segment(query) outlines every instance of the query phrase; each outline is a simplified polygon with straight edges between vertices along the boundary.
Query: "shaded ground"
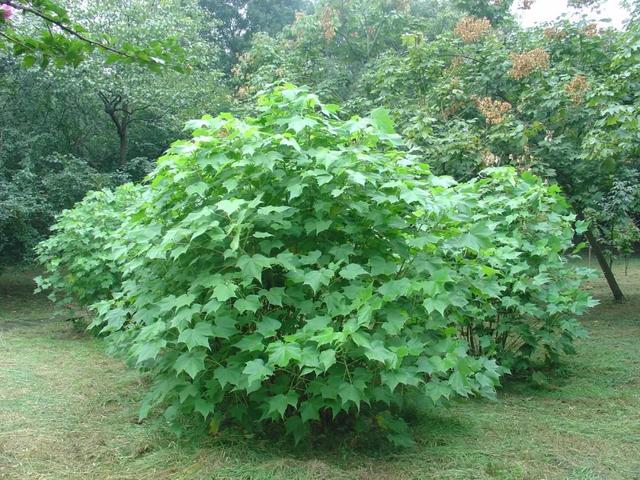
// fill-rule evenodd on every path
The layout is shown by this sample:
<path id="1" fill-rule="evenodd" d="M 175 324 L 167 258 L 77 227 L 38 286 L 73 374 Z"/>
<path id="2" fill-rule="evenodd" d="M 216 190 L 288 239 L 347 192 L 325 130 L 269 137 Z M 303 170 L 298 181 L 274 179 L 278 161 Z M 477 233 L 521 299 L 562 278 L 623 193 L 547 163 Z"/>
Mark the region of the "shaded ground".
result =
<path id="1" fill-rule="evenodd" d="M 505 479 L 550 479 L 593 480 L 640 479 L 640 261 L 636 260 L 625 277 L 622 265 L 616 270 L 629 301 L 622 306 L 611 303 L 604 281 L 594 281 L 590 289 L 604 302 L 583 320 L 592 337 L 580 343 L 577 356 L 566 359 L 565 365 L 543 390 L 515 382 L 501 391 L 498 402 L 470 401 L 455 403 L 449 409 L 424 413 L 413 430 L 419 446 L 407 451 L 354 451 L 344 444 L 331 449 L 292 449 L 284 445 L 231 435 L 224 438 L 177 439 L 159 418 L 137 425 L 137 405 L 146 388 L 138 374 L 104 353 L 104 344 L 81 333 L 71 322 L 55 319 L 52 307 L 44 297 L 33 296 L 30 275 L 13 273 L 0 277 L 0 479 L 103 479 L 107 480 L 180 479 Z"/>

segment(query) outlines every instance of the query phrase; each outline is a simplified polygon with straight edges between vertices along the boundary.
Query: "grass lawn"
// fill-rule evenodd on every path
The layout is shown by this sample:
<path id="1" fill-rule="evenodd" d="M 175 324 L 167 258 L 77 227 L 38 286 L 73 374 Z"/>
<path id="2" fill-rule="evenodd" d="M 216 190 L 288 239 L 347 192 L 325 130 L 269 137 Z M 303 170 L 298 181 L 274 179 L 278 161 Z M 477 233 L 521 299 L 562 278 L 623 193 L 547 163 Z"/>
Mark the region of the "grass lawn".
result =
<path id="1" fill-rule="evenodd" d="M 514 382 L 501 389 L 498 402 L 479 400 L 455 402 L 449 408 L 421 413 L 413 428 L 418 447 L 405 451 L 365 449 L 342 443 L 334 446 L 292 448 L 277 440 L 251 439 L 230 432 L 222 437 L 176 438 L 159 417 L 138 425 L 137 408 L 146 386 L 138 374 L 104 353 L 104 344 L 78 331 L 71 323 L 55 317 L 51 304 L 44 297 L 32 296 L 31 276 L 14 272 L 0 277 L 0 480 L 62 479 L 248 479 L 515 479 L 554 479 L 591 480 L 640 479 L 640 259 L 634 259 L 626 277 L 621 264 L 615 270 L 629 301 L 623 305 L 613 304 L 603 279 L 595 280 L 589 287 L 602 303 L 583 319 L 592 336 L 578 345 L 578 356 L 568 357 L 545 389 Z"/>

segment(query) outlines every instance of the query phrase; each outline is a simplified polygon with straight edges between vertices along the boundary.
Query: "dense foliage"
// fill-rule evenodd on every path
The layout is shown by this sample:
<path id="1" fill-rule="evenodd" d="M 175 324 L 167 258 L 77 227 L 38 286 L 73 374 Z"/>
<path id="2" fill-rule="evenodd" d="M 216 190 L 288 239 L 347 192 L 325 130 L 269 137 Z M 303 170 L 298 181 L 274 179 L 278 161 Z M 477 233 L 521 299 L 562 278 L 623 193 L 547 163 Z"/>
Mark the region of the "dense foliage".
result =
<path id="1" fill-rule="evenodd" d="M 250 46 L 253 36 L 258 33 L 263 33 L 274 35 L 293 22 L 296 15 L 311 9 L 311 2 L 307 0 L 200 0 L 200 5 L 212 14 L 219 22 L 217 28 L 210 33 L 223 51 L 223 59 L 222 66 L 226 72 L 234 66 L 238 59 Z"/>
<path id="2" fill-rule="evenodd" d="M 16 171 L 8 178 L 0 178 L 0 266 L 14 264 L 16 259 L 34 260 L 32 248 L 47 235 L 56 215 L 63 209 L 72 207 L 86 195 L 87 191 L 116 186 L 129 177 L 127 172 L 108 174 L 99 172 L 77 157 L 50 154 L 34 162 L 25 162 L 20 170 Z"/>
<path id="3" fill-rule="evenodd" d="M 329 0 L 322 2 L 313 16 L 303 17 L 275 38 L 258 38 L 236 72 L 241 92 L 256 90 L 272 77 L 297 81 L 316 87 L 325 99 L 345 102 L 351 112 L 360 113 L 381 105 L 392 109 L 403 136 L 429 158 L 433 171 L 468 180 L 488 166 L 512 165 L 521 170 L 528 169 L 561 186 L 575 211 L 592 221 L 590 240 L 596 252 L 606 248 L 611 255 L 631 251 L 640 239 L 637 180 L 640 137 L 637 118 L 640 107 L 638 57 L 640 50 L 640 31 L 633 21 L 622 31 L 586 22 L 559 22 L 528 30 L 519 29 L 508 16 L 508 2 L 456 2 L 424 19 L 419 2 L 348 2 L 340 7 Z M 375 28 L 351 19 L 360 17 L 373 20 Z M 623 298 L 611 285 L 617 298 Z M 624 203 L 625 209 L 614 207 Z"/>
<path id="4" fill-rule="evenodd" d="M 215 21 L 193 0 L 171 0 L 159 4 L 152 0 L 109 2 L 69 3 L 65 11 L 92 31 L 102 32 L 121 44 L 127 41 L 142 45 L 164 36 L 177 36 L 192 61 L 189 75 L 169 69 L 157 74 L 137 62 L 113 62 L 97 52 L 83 54 L 82 63 L 72 68 L 65 64 L 55 68 L 21 67 L 13 56 L 0 54 L 0 201 L 4 207 L 0 215 L 0 265 L 27 262 L 33 258 L 32 247 L 47 236 L 54 217 L 64 208 L 69 208 L 89 191 L 142 179 L 153 167 L 153 162 L 181 132 L 184 122 L 208 112 L 217 112 L 229 104 L 229 97 L 216 69 L 217 46 L 201 34 Z M 29 15 L 16 11 L 9 21 L 28 32 Z M 6 33 L 8 27 L 0 25 L 0 33 Z"/>
<path id="5" fill-rule="evenodd" d="M 111 295 L 111 293 L 121 287 L 122 277 L 111 249 L 119 240 L 119 229 L 128 210 L 136 207 L 140 198 L 141 188 L 126 184 L 111 191 L 107 189 L 90 193 L 72 209 L 64 211 L 57 224 L 52 227 L 53 236 L 38 246 L 39 260 L 47 264 L 47 277 L 46 288 L 55 285 L 64 285 L 64 289 L 57 289 L 57 294 L 64 293 L 57 300 L 60 305 L 75 303 L 85 306 L 93 304 Z"/>
<path id="6" fill-rule="evenodd" d="M 242 120 L 228 114 L 188 122 L 194 138 L 172 144 L 146 186 L 96 193 L 60 217 L 53 236 L 38 248 L 47 273 L 39 283 L 64 299 L 87 305 L 97 314 L 92 325 L 135 364 L 152 373 L 155 381 L 140 413 L 143 418 L 154 405 L 165 405 L 167 417 L 198 411 L 216 432 L 221 421 L 235 422 L 253 430 L 281 424 L 296 441 L 332 421 L 358 419 L 399 445 L 410 443 L 405 424 L 396 416 L 407 403 L 428 399 L 437 406 L 453 395 L 493 395 L 504 366 L 523 371 L 542 361 L 555 361 L 582 332 L 575 318 L 592 303 L 578 288 L 584 275 L 569 266 L 564 255 L 573 243 L 572 215 L 557 188 L 547 186 L 530 174 L 520 176 L 512 169 L 488 170 L 481 179 L 458 184 L 451 178 L 434 176 L 420 159 L 406 152 L 386 110 L 377 108 L 369 116 L 340 120 L 335 106 L 325 105 L 305 90 L 287 85 L 259 98 L 256 115 Z"/>
<path id="7" fill-rule="evenodd" d="M 501 364 L 516 372 L 531 368 L 533 362 L 541 356 L 554 365 L 560 353 L 574 353 L 572 341 L 586 334 L 575 318 L 594 303 L 587 293 L 580 290 L 581 283 L 590 273 L 584 269 L 570 269 L 562 253 L 572 251 L 574 234 L 583 232 L 586 225 L 583 221 L 576 222 L 574 231 L 567 202 L 556 186 L 548 187 L 526 171 L 518 180 L 510 169 L 489 169 L 484 172 L 494 172 L 490 177 L 460 184 L 460 190 L 474 192 L 476 203 L 474 219 L 485 221 L 491 230 L 492 247 L 481 251 L 478 260 L 491 268 L 495 282 L 489 289 L 495 289 L 496 295 L 476 298 L 481 304 L 471 304 L 465 316 L 469 319 L 467 331 L 463 331 L 473 353 L 496 355 Z M 456 292 L 463 287 L 457 282 Z"/>
<path id="8" fill-rule="evenodd" d="M 156 159 L 176 137 L 186 119 L 224 111 L 250 112 L 252 94 L 279 80 L 308 85 L 326 102 L 340 102 L 350 114 L 364 114 L 380 105 L 389 108 L 404 138 L 427 157 L 434 172 L 468 180 L 488 165 L 514 165 L 518 170 L 528 169 L 563 188 L 575 212 L 591 221 L 590 238 L 597 256 L 606 267 L 617 255 L 634 251 L 640 238 L 638 172 L 638 48 L 637 1 L 626 2 L 631 17 L 625 29 L 602 28 L 586 20 L 558 22 L 534 29 L 521 29 L 513 16 L 516 8 L 528 9 L 532 2 L 473 0 L 351 0 L 347 1 L 263 0 L 140 0 L 93 2 L 42 0 L 1 2 L 0 43 L 6 48 L 0 57 L 0 179 L 13 185 L 28 166 L 45 171 L 36 165 L 51 154 L 70 155 L 118 181 L 138 180 L 146 169 L 130 168 L 133 158 Z M 20 214 L 4 215 L 3 242 L 15 245 L 1 263 L 16 263 L 29 258 L 33 243 L 44 236 L 57 207 L 30 209 L 30 200 Z M 599 2 L 569 2 L 574 11 L 588 11 Z M 10 189 L 4 189 L 6 201 L 18 206 L 24 203 Z M 24 223 L 38 226 L 25 235 Z M 62 68 L 38 69 L 49 62 Z M 43 220 L 37 211 L 51 211 Z"/>

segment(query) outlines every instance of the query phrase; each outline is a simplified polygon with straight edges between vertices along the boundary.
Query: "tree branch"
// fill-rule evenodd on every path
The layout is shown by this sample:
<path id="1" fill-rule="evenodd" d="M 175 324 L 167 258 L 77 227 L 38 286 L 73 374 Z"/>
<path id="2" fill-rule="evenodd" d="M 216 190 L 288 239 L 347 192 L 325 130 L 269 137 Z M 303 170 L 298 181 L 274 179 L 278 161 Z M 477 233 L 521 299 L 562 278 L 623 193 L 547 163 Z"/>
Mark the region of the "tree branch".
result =
<path id="1" fill-rule="evenodd" d="M 136 57 L 103 43 L 93 40 L 78 32 L 69 26 L 65 25 L 62 21 L 57 20 L 34 8 L 9 1 L 8 0 L 5 4 L 22 11 L 30 13 L 40 18 L 49 24 L 54 25 L 70 35 L 88 44 L 106 51 L 131 59 L 135 60 Z"/>

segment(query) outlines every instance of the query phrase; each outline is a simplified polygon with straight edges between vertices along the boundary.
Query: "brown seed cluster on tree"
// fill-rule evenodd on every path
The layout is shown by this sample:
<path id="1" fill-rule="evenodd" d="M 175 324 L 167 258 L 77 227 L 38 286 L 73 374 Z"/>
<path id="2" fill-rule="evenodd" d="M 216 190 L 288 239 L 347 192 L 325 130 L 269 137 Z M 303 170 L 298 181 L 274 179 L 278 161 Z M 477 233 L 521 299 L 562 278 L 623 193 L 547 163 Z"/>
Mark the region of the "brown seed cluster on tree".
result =
<path id="1" fill-rule="evenodd" d="M 543 48 L 537 48 L 532 50 L 521 53 L 522 54 L 513 53 L 509 56 L 512 62 L 512 67 L 507 74 L 517 80 L 527 77 L 536 70 L 542 70 L 548 68 L 550 58 L 548 53 Z"/>
<path id="2" fill-rule="evenodd" d="M 336 34 L 336 27 L 335 23 L 336 13 L 334 9 L 328 6 L 323 9 L 320 20 L 320 25 L 323 32 L 323 36 L 326 41 L 331 41 L 335 38 Z"/>
<path id="3" fill-rule="evenodd" d="M 578 74 L 568 83 L 566 85 L 564 89 L 569 96 L 572 100 L 575 105 L 581 103 L 587 90 L 589 85 L 586 76 Z"/>
<path id="4" fill-rule="evenodd" d="M 544 36 L 549 40 L 559 40 L 566 37 L 566 35 L 567 35 L 565 31 L 557 27 L 549 27 L 544 29 Z"/>
<path id="5" fill-rule="evenodd" d="M 457 102 L 453 102 L 441 111 L 441 114 L 444 120 L 448 120 L 449 119 L 455 115 L 464 107 L 464 103 L 460 101 L 455 101 Z"/>
<path id="6" fill-rule="evenodd" d="M 454 28 L 453 32 L 455 36 L 461 39 L 465 43 L 472 43 L 477 41 L 484 37 L 491 29 L 491 22 L 486 18 L 480 18 L 469 16 L 460 19 Z"/>
<path id="7" fill-rule="evenodd" d="M 500 163 L 500 159 L 499 157 L 488 150 L 484 150 L 482 153 L 482 162 L 484 166 L 491 167 L 496 166 Z"/>
<path id="8" fill-rule="evenodd" d="M 583 32 L 585 36 L 589 37 L 593 37 L 597 35 L 598 35 L 598 28 L 597 24 L 593 23 L 588 25 L 584 27 Z"/>
<path id="9" fill-rule="evenodd" d="M 507 113 L 511 110 L 512 106 L 509 102 L 499 100 L 495 100 L 489 97 L 474 97 L 474 99 L 476 106 L 480 112 L 485 118 L 487 123 L 491 125 L 501 124 L 505 119 Z"/>

